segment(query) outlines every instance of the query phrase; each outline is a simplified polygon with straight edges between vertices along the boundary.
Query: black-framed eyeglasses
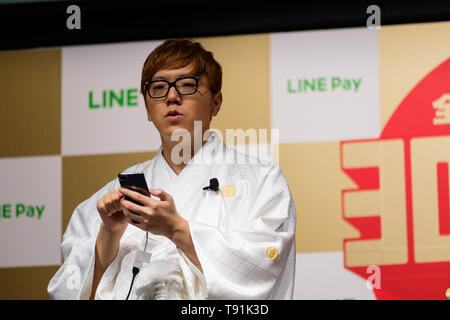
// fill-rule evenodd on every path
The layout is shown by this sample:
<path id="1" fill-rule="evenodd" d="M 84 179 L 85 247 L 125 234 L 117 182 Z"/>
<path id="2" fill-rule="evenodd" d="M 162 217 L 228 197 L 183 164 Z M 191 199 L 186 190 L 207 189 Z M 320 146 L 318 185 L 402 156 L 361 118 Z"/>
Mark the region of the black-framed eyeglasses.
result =
<path id="1" fill-rule="evenodd" d="M 145 84 L 145 89 L 151 98 L 157 99 L 158 98 L 163 98 L 167 96 L 171 87 L 175 87 L 176 91 L 181 95 L 190 95 L 196 93 L 198 88 L 199 77 L 193 76 L 179 78 L 172 82 L 165 80 L 157 80 L 147 81 Z"/>

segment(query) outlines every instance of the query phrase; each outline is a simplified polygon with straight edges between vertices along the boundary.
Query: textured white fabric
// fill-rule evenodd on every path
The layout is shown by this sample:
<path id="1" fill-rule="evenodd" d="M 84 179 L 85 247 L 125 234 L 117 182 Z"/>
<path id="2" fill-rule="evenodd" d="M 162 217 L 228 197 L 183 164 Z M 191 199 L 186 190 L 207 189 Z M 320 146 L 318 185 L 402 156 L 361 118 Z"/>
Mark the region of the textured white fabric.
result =
<path id="1" fill-rule="evenodd" d="M 152 253 L 150 263 L 145 263 L 136 277 L 130 299 L 292 299 L 295 267 L 295 242 L 296 210 L 286 181 L 278 166 L 240 153 L 224 145 L 212 131 L 206 143 L 179 175 L 174 174 L 162 155 L 161 147 L 153 159 L 129 168 L 124 172 L 144 172 L 149 188 L 162 189 L 173 196 L 178 213 L 189 222 L 192 239 L 203 273 L 167 238 L 149 233 L 147 251 Z M 88 299 L 90 295 L 95 261 L 95 243 L 101 220 L 96 208 L 96 201 L 111 188 L 119 188 L 119 181 L 115 179 L 77 207 L 72 216 L 62 241 L 63 264 L 48 284 L 48 291 L 52 299 Z M 120 242 L 119 252 L 102 277 L 96 292 L 95 299 L 125 299 L 131 283 L 133 262 L 138 250 L 143 250 L 145 243 L 145 232 L 129 224 Z M 219 188 L 234 186 L 235 194 L 202 190 L 212 177 L 219 180 Z M 278 255 L 267 255 L 271 248 L 276 248 Z"/>

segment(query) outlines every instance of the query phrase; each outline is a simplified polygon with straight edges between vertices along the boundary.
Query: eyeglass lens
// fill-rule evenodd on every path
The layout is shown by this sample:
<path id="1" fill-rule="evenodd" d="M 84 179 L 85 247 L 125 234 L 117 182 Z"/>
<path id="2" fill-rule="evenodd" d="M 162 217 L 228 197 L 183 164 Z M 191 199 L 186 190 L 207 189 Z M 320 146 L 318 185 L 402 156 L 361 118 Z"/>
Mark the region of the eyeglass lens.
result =
<path id="1" fill-rule="evenodd" d="M 177 90 L 179 94 L 183 95 L 187 95 L 195 93 L 197 89 L 197 80 L 192 77 L 188 77 L 184 78 L 177 79 L 174 83 Z M 164 97 L 168 94 L 170 87 L 169 82 L 164 80 L 154 81 L 150 83 L 149 88 L 149 93 L 151 97 L 156 98 Z"/>

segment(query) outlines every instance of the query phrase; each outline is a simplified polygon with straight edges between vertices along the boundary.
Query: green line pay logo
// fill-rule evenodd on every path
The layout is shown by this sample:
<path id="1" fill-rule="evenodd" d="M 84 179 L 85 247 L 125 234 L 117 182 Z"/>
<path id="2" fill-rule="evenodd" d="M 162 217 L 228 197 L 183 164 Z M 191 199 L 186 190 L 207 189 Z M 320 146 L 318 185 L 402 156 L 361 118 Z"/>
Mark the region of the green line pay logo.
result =
<path id="1" fill-rule="evenodd" d="M 362 82 L 362 78 L 343 78 L 335 76 L 329 78 L 323 77 L 314 78 L 308 79 L 287 80 L 287 89 L 288 93 L 320 92 L 335 91 L 348 91 L 357 92 Z"/>
<path id="2" fill-rule="evenodd" d="M 116 107 L 138 107 L 138 88 L 129 88 L 131 89 L 107 90 L 103 90 L 100 92 L 89 91 L 89 109 L 111 108 Z"/>
<path id="3" fill-rule="evenodd" d="M 4 219 L 21 218 L 35 218 L 40 220 L 45 209 L 45 205 L 40 205 L 42 206 L 36 205 L 37 206 L 31 205 L 26 205 L 22 203 L 18 203 L 14 205 L 9 203 L 5 203 L 0 205 L 0 218 Z"/>

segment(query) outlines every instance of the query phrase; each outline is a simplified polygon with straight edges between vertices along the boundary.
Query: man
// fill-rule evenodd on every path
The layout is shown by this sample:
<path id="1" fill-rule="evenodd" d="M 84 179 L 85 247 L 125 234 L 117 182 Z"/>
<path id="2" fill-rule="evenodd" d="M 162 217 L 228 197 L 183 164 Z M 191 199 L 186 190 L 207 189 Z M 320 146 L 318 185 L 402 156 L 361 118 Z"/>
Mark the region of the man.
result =
<path id="1" fill-rule="evenodd" d="M 75 209 L 63 238 L 62 247 L 64 263 L 49 283 L 48 290 L 51 297 L 57 299 L 127 299 L 167 299 L 291 299 L 293 294 L 295 259 L 295 232 L 296 214 L 292 198 L 284 177 L 278 166 L 241 154 L 223 144 L 215 133 L 209 130 L 212 118 L 218 114 L 222 103 L 221 83 L 223 71 L 210 52 L 206 51 L 199 43 L 188 40 L 167 40 L 150 54 L 144 64 L 141 81 L 141 91 L 144 96 L 149 121 L 153 122 L 161 137 L 162 145 L 153 159 L 126 169 L 128 173 L 143 172 L 150 187 L 150 198 L 133 191 L 121 188 L 117 179 L 113 180 Z M 216 190 L 206 188 L 214 178 L 219 185 Z M 138 201 L 141 205 L 125 200 L 126 196 Z"/>

